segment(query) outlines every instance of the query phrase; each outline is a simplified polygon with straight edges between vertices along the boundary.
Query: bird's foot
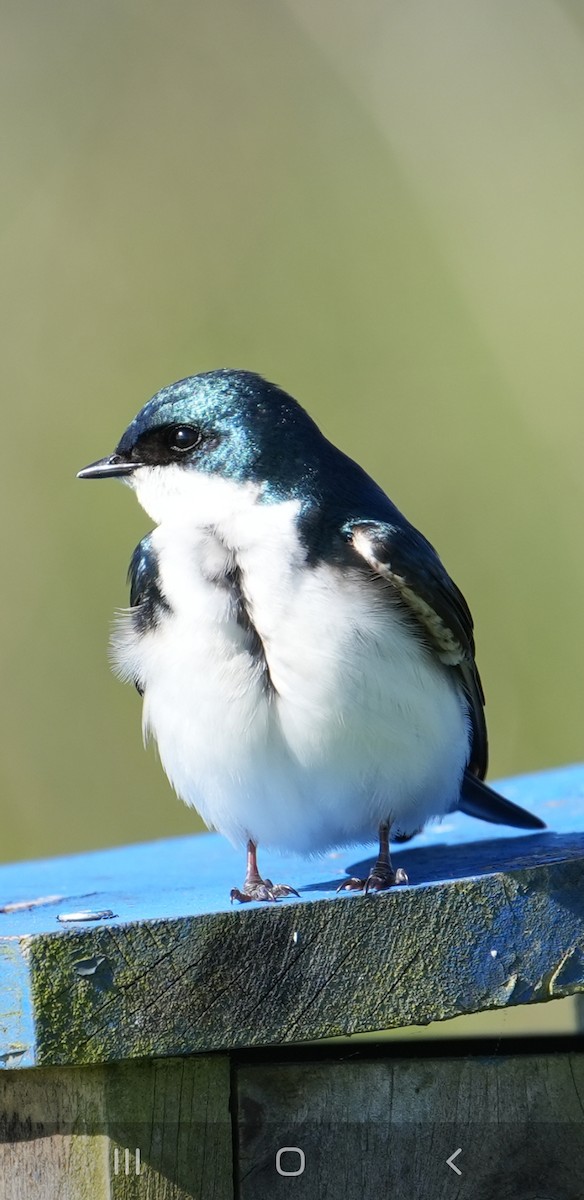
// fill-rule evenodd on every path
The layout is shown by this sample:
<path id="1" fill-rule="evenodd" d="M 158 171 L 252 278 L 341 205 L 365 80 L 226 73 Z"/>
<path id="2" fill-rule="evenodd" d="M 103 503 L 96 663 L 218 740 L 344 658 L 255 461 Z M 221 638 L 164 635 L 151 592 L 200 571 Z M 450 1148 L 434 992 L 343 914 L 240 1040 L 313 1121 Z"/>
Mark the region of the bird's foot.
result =
<path id="1" fill-rule="evenodd" d="M 392 867 L 377 863 L 367 878 L 363 879 L 353 877 L 341 883 L 336 890 L 340 892 L 346 890 L 364 891 L 365 895 L 373 891 L 387 890 L 393 886 L 408 883 L 408 876 L 403 868 L 398 868 L 395 872 Z"/>
<path id="2" fill-rule="evenodd" d="M 237 888 L 232 889 L 230 895 L 231 903 L 235 900 L 241 903 L 246 903 L 252 901 L 270 901 L 274 902 L 282 898 L 292 895 L 300 898 L 298 893 L 293 887 L 283 884 L 273 884 L 271 880 L 259 878 L 251 880 L 245 880 L 243 892 Z"/>

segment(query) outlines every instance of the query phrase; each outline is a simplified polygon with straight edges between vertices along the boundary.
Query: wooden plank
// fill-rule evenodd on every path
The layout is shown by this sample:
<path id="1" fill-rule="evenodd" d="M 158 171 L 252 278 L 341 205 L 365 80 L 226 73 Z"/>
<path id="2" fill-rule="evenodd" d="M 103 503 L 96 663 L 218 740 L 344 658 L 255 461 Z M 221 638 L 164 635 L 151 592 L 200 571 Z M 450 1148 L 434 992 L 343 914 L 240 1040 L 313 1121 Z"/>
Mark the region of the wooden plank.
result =
<path id="1" fill-rule="evenodd" d="M 215 1056 L 78 1069 L 58 1068 L 0 1074 L 0 1174 L 2 1200 L 202 1200 L 233 1200 L 232 1135 L 229 1107 L 230 1071 L 227 1057 Z"/>
<path id="2" fill-rule="evenodd" d="M 558 831 L 528 835 L 487 826 L 458 814 L 394 856 L 410 874 L 411 886 L 371 897 L 335 893 L 341 870 L 338 857 L 315 863 L 288 856 L 272 876 L 300 884 L 301 898 L 272 905 L 229 906 L 228 892 L 241 870 L 241 859 L 223 839 L 213 835 L 108 851 L 50 863 L 18 865 L 0 869 L 0 1063 L 61 1065 L 110 1062 L 135 1057 L 156 1057 L 297 1041 L 428 1022 L 464 1013 L 560 997 L 584 991 L 584 768 L 578 767 L 513 781 L 504 789 L 514 799 L 543 814 Z M 114 912 L 116 916 L 93 922 L 60 923 L 56 918 L 82 909 Z M 363 872 L 372 854 L 364 849 L 360 862 L 352 856 L 351 872 Z"/>
<path id="3" fill-rule="evenodd" d="M 89 1070 L 19 1071 L 0 1074 L 0 1178 L 2 1182 L 2 1200 L 84 1200 L 109 1200 L 109 1177 L 105 1107 L 102 1069 L 94 1068 Z"/>
<path id="4" fill-rule="evenodd" d="M 105 1071 L 106 1108 L 110 1149 L 111 1200 L 203 1200 L 233 1200 L 232 1137 L 230 1110 L 230 1070 L 227 1056 L 218 1055 L 184 1059 L 121 1064 Z M 141 1173 L 136 1175 L 136 1149 L 140 1150 Z M 129 1175 L 125 1174 L 125 1148 L 129 1150 Z M 114 1152 L 118 1148 L 118 1172 L 116 1176 Z"/>
<path id="5" fill-rule="evenodd" d="M 273 1063 L 240 1067 L 236 1073 L 237 1097 L 239 1200 L 312 1200 L 328 1197 L 389 1197 L 398 1200 L 426 1197 L 430 1200 L 543 1200 L 554 1196 L 574 1200 L 582 1195 L 582 1164 L 584 1160 L 584 1057 L 576 1053 L 543 1056 L 518 1055 L 508 1058 L 431 1058 Z M 461 1151 L 454 1161 L 462 1173 L 459 1177 L 446 1161 L 459 1147 Z M 292 1178 L 278 1174 L 277 1163 L 283 1171 L 304 1171 Z"/>

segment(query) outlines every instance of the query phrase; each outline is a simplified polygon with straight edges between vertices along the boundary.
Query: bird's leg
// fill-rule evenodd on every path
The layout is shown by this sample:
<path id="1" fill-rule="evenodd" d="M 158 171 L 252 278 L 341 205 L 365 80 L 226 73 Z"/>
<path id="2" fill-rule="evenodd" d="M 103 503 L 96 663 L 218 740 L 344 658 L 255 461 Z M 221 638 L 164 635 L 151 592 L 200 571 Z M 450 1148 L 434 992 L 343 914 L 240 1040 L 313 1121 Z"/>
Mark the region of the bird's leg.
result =
<path id="1" fill-rule="evenodd" d="M 408 877 L 403 868 L 399 868 L 395 872 L 392 866 L 389 850 L 389 822 L 381 822 L 379 828 L 379 853 L 377 861 L 366 879 L 351 878 L 345 881 L 337 888 L 337 892 L 344 890 L 364 890 L 365 895 L 370 891 L 379 891 L 388 889 L 394 885 L 408 883 Z"/>
<path id="2" fill-rule="evenodd" d="M 298 892 L 289 885 L 279 884 L 273 884 L 270 879 L 264 879 L 260 876 L 257 864 L 257 848 L 255 843 L 250 839 L 247 844 L 247 864 L 243 891 L 237 888 L 232 889 L 230 895 L 231 901 L 236 900 L 243 903 L 254 900 L 259 901 L 275 901 L 282 897 L 292 895 L 299 896 Z"/>

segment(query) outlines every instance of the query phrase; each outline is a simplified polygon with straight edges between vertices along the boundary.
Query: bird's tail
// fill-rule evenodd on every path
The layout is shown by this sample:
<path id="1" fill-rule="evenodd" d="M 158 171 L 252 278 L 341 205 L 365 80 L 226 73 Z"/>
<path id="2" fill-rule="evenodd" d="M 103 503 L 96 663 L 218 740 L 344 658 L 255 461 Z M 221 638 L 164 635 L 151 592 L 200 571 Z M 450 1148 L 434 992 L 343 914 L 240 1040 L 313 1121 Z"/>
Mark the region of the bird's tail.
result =
<path id="1" fill-rule="evenodd" d="M 465 770 L 458 808 L 468 815 L 492 823 L 533 830 L 546 828 L 545 823 L 539 818 L 499 794 L 475 776 Z"/>

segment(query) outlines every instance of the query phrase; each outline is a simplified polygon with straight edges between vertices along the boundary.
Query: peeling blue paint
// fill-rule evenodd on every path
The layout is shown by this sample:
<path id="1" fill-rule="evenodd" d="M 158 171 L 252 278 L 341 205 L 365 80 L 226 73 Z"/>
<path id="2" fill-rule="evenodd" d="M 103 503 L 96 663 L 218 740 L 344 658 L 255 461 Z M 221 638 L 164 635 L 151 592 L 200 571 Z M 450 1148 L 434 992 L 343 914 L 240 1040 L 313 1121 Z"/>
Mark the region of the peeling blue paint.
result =
<path id="1" fill-rule="evenodd" d="M 0 1068 L 23 1067 L 33 1066 L 35 1062 L 35 1034 L 31 995 L 26 939 L 0 939 Z"/>

